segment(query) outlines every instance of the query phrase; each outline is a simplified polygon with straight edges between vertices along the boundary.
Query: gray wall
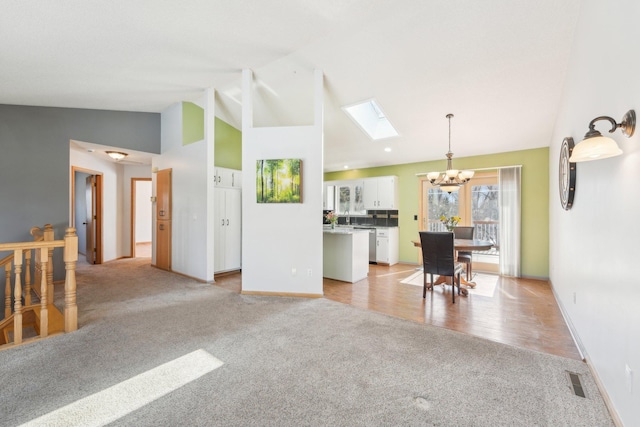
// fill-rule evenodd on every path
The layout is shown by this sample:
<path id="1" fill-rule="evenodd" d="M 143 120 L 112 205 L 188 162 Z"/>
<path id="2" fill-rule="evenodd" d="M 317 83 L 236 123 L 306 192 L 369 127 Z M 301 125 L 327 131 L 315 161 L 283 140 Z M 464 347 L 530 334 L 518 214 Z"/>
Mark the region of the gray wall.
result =
<path id="1" fill-rule="evenodd" d="M 53 224 L 56 239 L 61 239 L 69 222 L 69 192 L 70 184 L 69 143 L 71 139 L 159 154 L 160 150 L 160 113 L 148 113 L 0 105 L 0 243 L 30 240 L 29 229 L 35 225 Z M 62 278 L 64 268 L 60 253 L 55 260 L 56 281 Z M 9 254 L 0 252 L 0 258 Z"/>

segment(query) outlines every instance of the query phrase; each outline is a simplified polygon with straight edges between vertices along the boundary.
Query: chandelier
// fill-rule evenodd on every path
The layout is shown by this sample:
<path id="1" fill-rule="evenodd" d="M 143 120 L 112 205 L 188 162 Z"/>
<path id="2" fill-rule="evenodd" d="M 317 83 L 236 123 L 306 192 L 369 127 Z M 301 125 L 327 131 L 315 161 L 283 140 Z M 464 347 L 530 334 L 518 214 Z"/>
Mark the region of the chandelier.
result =
<path id="1" fill-rule="evenodd" d="M 446 116 L 449 121 L 449 150 L 446 155 L 447 159 L 447 168 L 445 172 L 430 172 L 427 174 L 427 178 L 432 185 L 440 187 L 441 190 L 449 193 L 458 191 L 460 187 L 469 181 L 474 176 L 474 171 L 468 170 L 457 170 L 452 168 L 452 160 L 453 154 L 451 151 L 451 119 L 454 114 L 447 114 Z"/>

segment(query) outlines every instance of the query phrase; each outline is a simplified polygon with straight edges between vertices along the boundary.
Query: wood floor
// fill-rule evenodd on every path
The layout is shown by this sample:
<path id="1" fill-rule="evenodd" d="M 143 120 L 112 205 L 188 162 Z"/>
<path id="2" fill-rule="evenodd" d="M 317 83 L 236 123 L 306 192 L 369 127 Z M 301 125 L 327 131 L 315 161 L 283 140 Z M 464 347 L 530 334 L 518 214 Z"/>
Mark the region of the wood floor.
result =
<path id="1" fill-rule="evenodd" d="M 354 284 L 324 279 L 324 297 L 338 302 L 408 320 L 454 330 L 506 344 L 579 360 L 581 358 L 559 309 L 549 283 L 545 281 L 499 277 L 495 293 L 492 298 L 475 295 L 456 298 L 456 303 L 452 304 L 450 287 L 439 286 L 423 300 L 421 287 L 400 283 L 401 280 L 416 272 L 415 265 L 399 264 L 392 266 L 379 266 L 371 264 L 368 278 Z M 217 276 L 215 285 L 239 292 L 241 288 L 241 273 Z"/>

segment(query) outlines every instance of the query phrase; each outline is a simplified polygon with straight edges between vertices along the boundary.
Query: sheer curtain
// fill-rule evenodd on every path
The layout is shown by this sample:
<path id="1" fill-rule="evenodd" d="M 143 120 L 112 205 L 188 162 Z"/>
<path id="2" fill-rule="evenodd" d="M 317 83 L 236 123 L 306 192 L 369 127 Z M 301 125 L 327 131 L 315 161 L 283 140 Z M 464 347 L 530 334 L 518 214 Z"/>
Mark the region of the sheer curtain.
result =
<path id="1" fill-rule="evenodd" d="M 499 169 L 499 203 L 500 227 L 499 234 L 500 238 L 499 243 L 500 244 L 499 271 L 501 275 L 516 277 L 521 276 L 521 173 L 521 167 L 517 166 Z"/>

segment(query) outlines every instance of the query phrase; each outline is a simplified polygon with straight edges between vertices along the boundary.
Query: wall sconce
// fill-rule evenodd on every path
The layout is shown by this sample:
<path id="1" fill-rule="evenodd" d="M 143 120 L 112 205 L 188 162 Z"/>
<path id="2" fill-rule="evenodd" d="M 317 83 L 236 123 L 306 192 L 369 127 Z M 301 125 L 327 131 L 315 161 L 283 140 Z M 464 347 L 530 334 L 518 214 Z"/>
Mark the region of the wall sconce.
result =
<path id="1" fill-rule="evenodd" d="M 608 120 L 612 126 L 608 133 L 613 133 L 616 129 L 621 128 L 624 136 L 631 137 L 634 133 L 636 122 L 635 110 L 629 110 L 624 116 L 621 123 L 617 123 L 613 118 L 606 116 L 600 116 L 592 120 L 589 125 L 589 130 L 585 135 L 584 139 L 574 147 L 569 161 L 573 163 L 602 159 L 617 156 L 623 153 L 615 141 L 611 138 L 602 136 L 600 132 L 595 129 L 595 122 L 602 120 Z"/>
<path id="2" fill-rule="evenodd" d="M 119 161 L 125 158 L 128 154 L 126 153 L 114 151 L 106 151 L 106 152 L 110 157 L 116 161 Z"/>

